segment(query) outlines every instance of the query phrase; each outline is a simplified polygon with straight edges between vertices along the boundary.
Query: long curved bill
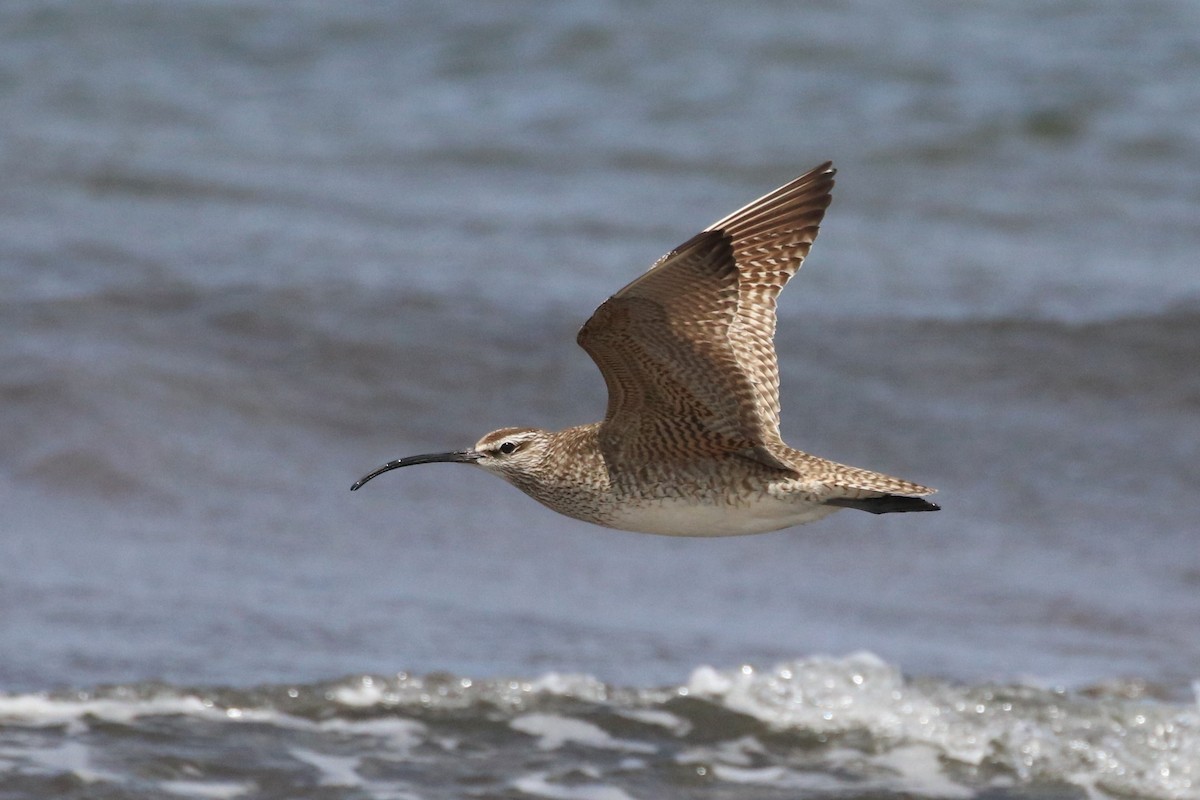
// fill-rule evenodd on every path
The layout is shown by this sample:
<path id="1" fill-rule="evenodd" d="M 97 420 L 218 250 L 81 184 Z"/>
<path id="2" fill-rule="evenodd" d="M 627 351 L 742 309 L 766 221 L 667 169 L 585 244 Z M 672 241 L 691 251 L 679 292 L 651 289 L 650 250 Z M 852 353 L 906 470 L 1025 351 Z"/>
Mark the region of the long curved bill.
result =
<path id="1" fill-rule="evenodd" d="M 473 450 L 416 455 L 392 461 L 374 470 L 360 479 L 351 486 L 351 491 L 357 490 L 374 478 L 386 472 L 399 468 L 419 464 L 443 462 L 458 463 L 473 463 L 480 459 L 480 454 Z"/>

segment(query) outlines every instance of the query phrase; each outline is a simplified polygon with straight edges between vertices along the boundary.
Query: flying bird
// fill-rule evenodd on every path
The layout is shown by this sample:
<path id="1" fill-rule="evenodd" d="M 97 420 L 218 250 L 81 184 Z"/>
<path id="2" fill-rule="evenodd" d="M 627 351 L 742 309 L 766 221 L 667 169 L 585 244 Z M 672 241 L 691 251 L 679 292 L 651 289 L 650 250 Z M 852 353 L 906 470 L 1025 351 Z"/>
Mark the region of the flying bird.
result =
<path id="1" fill-rule="evenodd" d="M 940 510 L 925 498 L 936 490 L 877 472 L 840 464 L 788 447 L 781 438 L 778 364 L 774 344 L 777 296 L 806 259 L 831 199 L 835 171 L 828 161 L 716 222 L 663 256 L 647 271 L 600 305 L 576 337 L 602 373 L 608 392 L 607 410 L 602 420 L 557 431 L 511 426 L 490 432 L 468 449 L 406 457 L 387 463 L 352 484 L 353 491 L 388 470 L 440 461 L 469 464 L 497 475 L 552 510 L 577 519 L 621 530 L 680 536 L 726 536 L 762 533 L 814 521 L 846 507 L 876 514 Z"/>

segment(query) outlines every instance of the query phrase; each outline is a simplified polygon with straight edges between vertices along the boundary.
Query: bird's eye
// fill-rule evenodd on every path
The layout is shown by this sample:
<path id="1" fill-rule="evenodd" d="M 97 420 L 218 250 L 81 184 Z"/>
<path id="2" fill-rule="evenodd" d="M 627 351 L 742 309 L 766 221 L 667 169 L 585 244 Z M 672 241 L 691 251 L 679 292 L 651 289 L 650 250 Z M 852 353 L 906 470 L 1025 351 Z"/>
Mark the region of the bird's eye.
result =
<path id="1" fill-rule="evenodd" d="M 517 445 L 513 442 L 507 441 L 502 443 L 498 449 L 499 453 L 507 455 L 513 453 L 517 449 Z"/>

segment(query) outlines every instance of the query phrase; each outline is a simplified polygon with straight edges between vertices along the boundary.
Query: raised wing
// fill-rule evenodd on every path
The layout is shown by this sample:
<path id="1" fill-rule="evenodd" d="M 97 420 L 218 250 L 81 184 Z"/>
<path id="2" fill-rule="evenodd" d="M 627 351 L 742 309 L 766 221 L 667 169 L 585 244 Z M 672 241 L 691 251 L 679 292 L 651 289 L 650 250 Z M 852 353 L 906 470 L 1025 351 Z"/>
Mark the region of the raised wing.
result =
<path id="1" fill-rule="evenodd" d="M 604 302 L 579 332 L 578 341 L 598 365 L 609 390 L 608 410 L 600 432 L 602 445 L 609 453 L 637 457 L 640 444 L 654 442 L 654 458 L 737 452 L 783 470 L 791 467 L 771 454 L 769 446 L 778 444 L 778 371 L 773 345 L 776 296 L 807 254 L 829 200 L 833 171 L 827 163 L 721 220 L 663 257 L 648 271 Z"/>
<path id="2" fill-rule="evenodd" d="M 835 169 L 827 162 L 715 223 L 706 230 L 723 230 L 732 240 L 739 281 L 738 313 L 729 333 L 730 344 L 742 368 L 755 388 L 755 398 L 762 427 L 760 434 L 768 443 L 779 442 L 780 405 L 778 364 L 773 339 L 775 334 L 777 297 L 790 278 L 798 271 L 809 252 L 831 198 Z"/>

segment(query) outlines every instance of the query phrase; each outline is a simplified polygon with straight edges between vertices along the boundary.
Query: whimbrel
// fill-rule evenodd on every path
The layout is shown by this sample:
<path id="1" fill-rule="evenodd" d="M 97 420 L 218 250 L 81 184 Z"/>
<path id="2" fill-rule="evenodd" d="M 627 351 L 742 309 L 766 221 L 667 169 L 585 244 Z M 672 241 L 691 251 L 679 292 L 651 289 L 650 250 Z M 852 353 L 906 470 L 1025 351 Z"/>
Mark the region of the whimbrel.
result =
<path id="1" fill-rule="evenodd" d="M 786 446 L 779 435 L 779 376 L 774 343 L 777 296 L 808 254 L 830 201 L 835 169 L 827 162 L 716 222 L 669 253 L 598 307 L 576 338 L 599 367 L 609 392 L 604 420 L 553 432 L 527 427 L 507 427 L 486 434 L 470 449 L 406 457 L 383 465 L 354 483 L 352 490 L 391 469 L 433 462 L 466 463 L 496 474 L 550 509 L 571 517 L 617 529 L 666 535 L 725 536 L 766 532 L 814 521 L 844 507 L 876 514 L 939 510 L 924 498 L 934 489 L 873 471 L 839 464 Z"/>

